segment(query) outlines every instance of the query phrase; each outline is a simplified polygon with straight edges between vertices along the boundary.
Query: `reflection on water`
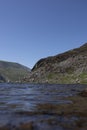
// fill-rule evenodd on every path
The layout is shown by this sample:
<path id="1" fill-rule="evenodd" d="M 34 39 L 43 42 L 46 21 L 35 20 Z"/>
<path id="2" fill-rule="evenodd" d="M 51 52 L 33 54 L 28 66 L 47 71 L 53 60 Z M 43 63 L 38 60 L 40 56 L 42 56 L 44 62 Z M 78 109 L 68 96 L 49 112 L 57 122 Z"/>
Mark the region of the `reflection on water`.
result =
<path id="1" fill-rule="evenodd" d="M 10 121 L 15 120 L 16 124 L 20 118 L 19 115 L 15 115 L 16 112 L 25 111 L 35 111 L 37 105 L 40 104 L 49 103 L 53 104 L 72 103 L 71 101 L 63 99 L 66 97 L 71 96 L 76 94 L 81 90 L 85 88 L 85 85 L 84 87 L 81 85 L 58 85 L 42 84 L 9 84 L 1 83 L 0 86 L 0 125 L 4 123 L 4 124 Z M 21 121 L 24 121 L 31 120 L 31 117 L 25 116 L 26 117 L 21 117 Z M 36 116 L 32 116 L 32 120 L 38 119 L 38 115 Z M 45 116 L 43 117 L 47 119 L 47 115 L 43 115 Z M 40 114 L 39 119 L 40 121 L 41 116 Z"/>
<path id="2" fill-rule="evenodd" d="M 72 95 L 77 93 L 78 91 L 79 90 L 75 91 L 72 91 L 72 89 L 76 89 L 77 88 L 74 84 L 73 86 L 71 85 L 49 85 L 45 84 L 41 85 L 25 84 L 0 84 L 0 113 L 4 112 L 6 113 L 11 112 L 9 113 L 19 110 L 24 110 L 29 111 L 35 109 L 35 106 L 39 103 L 52 103 L 56 104 L 65 103 L 70 103 L 70 101 L 64 100 L 64 97 L 68 96 L 72 96 Z M 80 88 L 82 87 L 80 86 L 79 86 Z"/>

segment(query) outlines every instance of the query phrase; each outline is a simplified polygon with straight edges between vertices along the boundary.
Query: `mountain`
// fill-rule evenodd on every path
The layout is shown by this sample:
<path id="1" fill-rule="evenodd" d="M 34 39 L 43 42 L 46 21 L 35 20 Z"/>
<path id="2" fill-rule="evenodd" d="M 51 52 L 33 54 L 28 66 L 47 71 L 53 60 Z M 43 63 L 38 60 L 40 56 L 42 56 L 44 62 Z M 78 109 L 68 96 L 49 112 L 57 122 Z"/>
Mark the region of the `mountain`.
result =
<path id="1" fill-rule="evenodd" d="M 30 69 L 18 63 L 8 62 L 4 61 L 0 61 L 0 82 L 9 82 L 7 81 L 15 82 L 19 82 L 25 77 L 29 76 L 30 70 Z"/>
<path id="2" fill-rule="evenodd" d="M 26 79 L 27 82 L 45 83 L 47 82 L 48 83 L 62 83 L 60 84 L 67 83 L 87 83 L 87 43 L 84 44 L 84 45 L 78 48 L 74 49 L 71 50 L 58 55 L 45 58 L 39 60 L 34 66 L 29 77 L 27 78 Z"/>

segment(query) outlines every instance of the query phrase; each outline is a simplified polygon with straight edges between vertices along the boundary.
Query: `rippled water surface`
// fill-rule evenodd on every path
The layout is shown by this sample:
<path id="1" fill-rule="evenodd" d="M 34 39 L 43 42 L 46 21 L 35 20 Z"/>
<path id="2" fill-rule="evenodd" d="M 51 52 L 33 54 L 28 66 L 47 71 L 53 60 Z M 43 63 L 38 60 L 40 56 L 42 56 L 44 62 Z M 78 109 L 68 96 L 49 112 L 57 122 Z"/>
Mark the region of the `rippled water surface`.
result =
<path id="1" fill-rule="evenodd" d="M 0 86 L 0 124 L 8 122 L 10 120 L 15 119 L 17 115 L 15 116 L 13 115 L 17 112 L 24 111 L 35 111 L 37 104 L 51 103 L 54 104 L 68 103 L 72 103 L 73 102 L 64 99 L 64 97 L 73 96 L 71 95 L 76 95 L 79 91 L 83 90 L 86 86 L 80 85 L 64 85 L 42 84 L 11 84 L 1 83 Z M 21 120 L 27 120 L 27 118 L 29 119 L 29 117 L 25 117 L 26 118 L 22 117 L 21 116 Z M 36 117 L 32 118 L 33 119 L 35 120 Z M 19 118 L 18 116 L 17 119 Z M 39 118 L 40 120 L 40 117 Z M 16 123 L 16 120 L 15 121 Z M 18 123 L 18 120 L 17 121 Z"/>
<path id="2" fill-rule="evenodd" d="M 80 90 L 84 88 L 80 85 L 79 84 L 77 89 L 77 85 L 52 85 L 42 84 L 44 85 L 39 84 L 35 85 L 31 84 L 0 84 L 0 112 L 13 112 L 19 110 L 31 110 L 35 109 L 36 104 L 41 103 L 50 103 L 48 102 L 56 104 L 65 103 L 63 102 L 68 103 L 70 102 L 65 100 L 64 101 L 64 97 L 69 96 L 71 96 L 75 94 Z"/>

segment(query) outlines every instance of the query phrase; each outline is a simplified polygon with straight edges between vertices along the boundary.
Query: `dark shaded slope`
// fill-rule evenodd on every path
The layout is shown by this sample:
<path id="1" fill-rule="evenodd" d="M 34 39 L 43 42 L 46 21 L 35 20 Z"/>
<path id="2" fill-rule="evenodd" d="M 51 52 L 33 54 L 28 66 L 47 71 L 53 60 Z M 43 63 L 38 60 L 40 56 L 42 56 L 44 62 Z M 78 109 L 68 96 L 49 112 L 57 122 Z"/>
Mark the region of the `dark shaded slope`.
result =
<path id="1" fill-rule="evenodd" d="M 0 74 L 4 77 L 6 81 L 16 82 L 16 81 L 20 82 L 23 78 L 29 76 L 30 70 L 30 69 L 20 64 L 11 62 L 1 61 L 0 62 Z"/>

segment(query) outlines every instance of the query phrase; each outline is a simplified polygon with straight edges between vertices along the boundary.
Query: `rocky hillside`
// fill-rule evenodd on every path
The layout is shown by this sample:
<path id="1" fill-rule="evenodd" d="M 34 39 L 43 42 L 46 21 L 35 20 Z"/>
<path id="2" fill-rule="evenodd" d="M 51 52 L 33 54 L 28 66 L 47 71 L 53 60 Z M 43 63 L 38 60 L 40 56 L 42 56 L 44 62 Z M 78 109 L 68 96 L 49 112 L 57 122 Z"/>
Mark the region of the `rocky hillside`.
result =
<path id="1" fill-rule="evenodd" d="M 9 82 L 7 81 L 15 82 L 19 82 L 25 77 L 29 76 L 30 70 L 30 69 L 20 64 L 11 62 L 1 61 L 0 62 L 0 82 Z"/>
<path id="2" fill-rule="evenodd" d="M 25 81 L 30 82 L 43 83 L 47 83 L 45 82 L 50 83 L 87 83 L 87 43 L 84 44 L 84 45 L 80 47 L 66 52 L 61 54 L 59 54 L 55 56 L 45 58 L 38 61 L 33 68 L 31 73 L 29 77 L 25 79 Z"/>

